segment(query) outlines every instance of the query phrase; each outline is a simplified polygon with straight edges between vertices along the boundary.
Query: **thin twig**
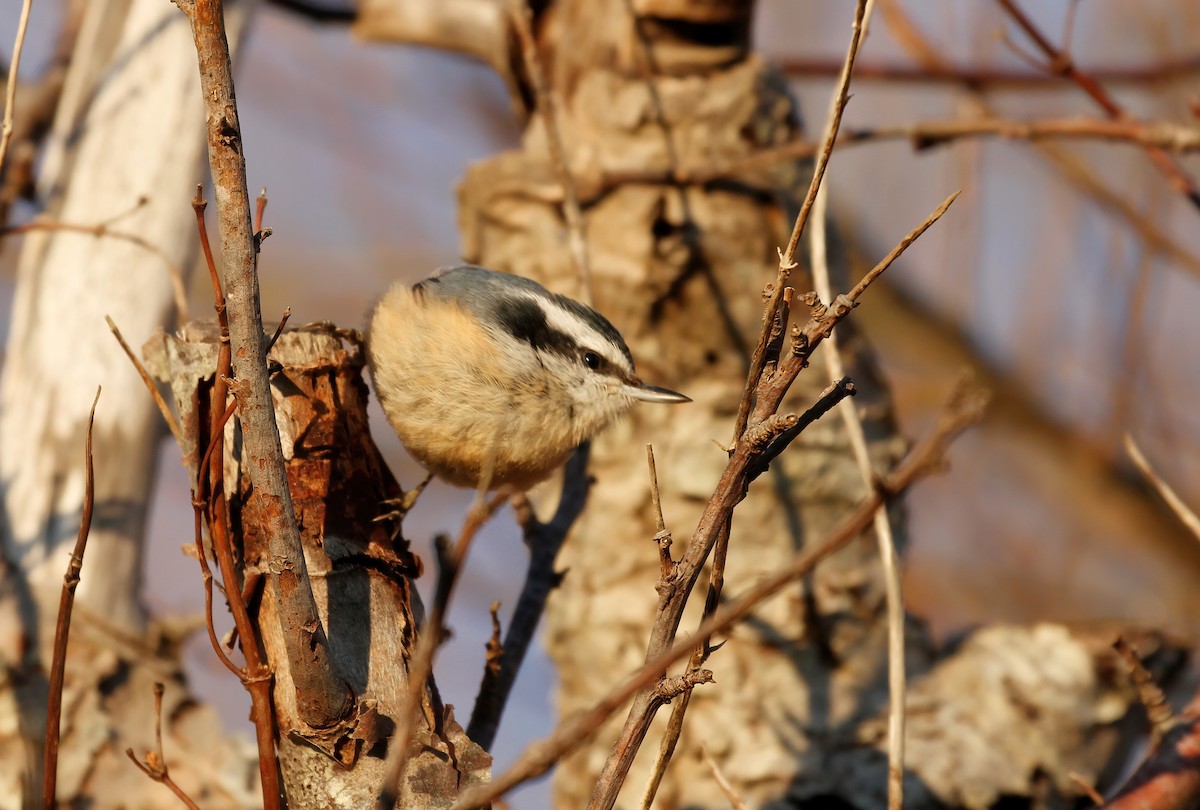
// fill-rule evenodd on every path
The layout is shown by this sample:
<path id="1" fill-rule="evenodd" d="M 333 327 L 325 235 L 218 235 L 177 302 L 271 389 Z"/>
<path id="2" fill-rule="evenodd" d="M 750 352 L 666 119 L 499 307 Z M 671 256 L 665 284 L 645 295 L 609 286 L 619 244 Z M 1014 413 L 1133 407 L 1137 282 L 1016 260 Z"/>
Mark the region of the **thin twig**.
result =
<path id="1" fill-rule="evenodd" d="M 166 786 L 191 810 L 199 810 L 199 806 L 190 798 L 170 776 L 162 741 L 162 703 L 164 688 L 162 683 L 156 682 L 154 686 L 156 723 L 155 724 L 156 750 L 146 754 L 145 762 L 139 761 L 132 748 L 127 748 L 126 753 L 129 759 L 149 778 Z"/>
<path id="2" fill-rule="evenodd" d="M 271 695 L 272 672 L 261 651 L 257 629 L 242 598 L 238 567 L 234 555 L 225 494 L 224 475 L 224 446 L 225 424 L 239 402 L 226 404 L 232 367 L 229 321 L 225 297 L 213 257 L 204 215 L 207 204 L 200 185 L 192 202 L 198 233 L 213 288 L 213 297 L 220 335 L 213 388 L 210 396 L 211 410 L 207 448 L 197 472 L 198 500 L 205 505 L 213 551 L 224 584 L 227 603 L 241 639 L 241 647 L 246 664 L 239 677 L 251 700 L 251 714 L 255 729 L 264 804 L 268 808 L 279 808 L 281 799 L 277 753 L 275 747 L 276 727 Z M 205 577 L 207 619 L 210 641 L 222 662 L 229 668 L 231 663 L 217 639 L 212 623 L 211 575 L 201 545 L 198 552 Z"/>
<path id="3" fill-rule="evenodd" d="M 579 200 L 576 183 L 572 174 L 562 131 L 561 115 L 555 94 L 546 77 L 532 29 L 532 13 L 527 3 L 517 0 L 512 0 L 510 7 L 510 17 L 520 45 L 525 68 L 534 92 L 536 108 L 542 119 L 550 158 L 563 192 L 563 212 L 567 227 L 568 245 L 578 276 L 581 301 L 591 305 L 593 300 L 590 261 L 586 235 L 586 223 Z"/>
<path id="4" fill-rule="evenodd" d="M 969 392 L 960 384 L 932 432 L 914 448 L 895 470 L 836 528 L 821 541 L 797 553 L 777 571 L 750 588 L 744 595 L 722 606 L 714 617 L 698 630 L 698 634 L 709 636 L 725 631 L 749 615 L 766 599 L 778 593 L 790 583 L 810 573 L 816 565 L 855 539 L 871 524 L 874 512 L 902 493 L 917 480 L 937 469 L 950 442 L 961 432 L 980 419 L 988 398 L 979 392 Z M 485 806 L 518 785 L 543 774 L 558 760 L 588 740 L 610 716 L 637 694 L 656 681 L 675 663 L 691 653 L 695 647 L 692 638 L 677 641 L 624 680 L 590 708 L 565 719 L 549 737 L 528 747 L 512 766 L 486 786 L 465 791 L 453 806 L 453 810 L 471 810 Z"/>
<path id="5" fill-rule="evenodd" d="M 904 748 L 906 680 L 904 628 L 905 614 L 899 563 L 887 510 L 878 510 L 874 517 L 874 528 L 885 583 L 887 614 L 889 708 L 888 719 L 888 810 L 899 810 L 903 805 Z M 811 231 L 811 263 L 814 285 L 819 296 L 829 301 L 833 296 L 826 245 L 828 187 L 819 191 L 815 207 L 816 225 Z M 865 489 L 869 491 L 874 484 L 875 477 L 862 421 L 853 402 L 846 400 L 839 407 Z M 830 380 L 835 382 L 845 376 L 845 370 L 835 332 L 827 337 L 824 352 Z"/>
<path id="6" fill-rule="evenodd" d="M 818 304 L 813 296 L 813 313 L 808 323 L 794 330 L 791 349 L 769 377 L 747 382 L 757 390 L 752 426 L 739 440 L 682 558 L 676 564 L 672 578 L 658 583 L 659 601 L 647 646 L 646 661 L 653 661 L 672 645 L 688 597 L 736 505 L 744 498 L 750 483 L 806 424 L 851 391 L 847 384 L 830 387 L 802 421 L 797 417 L 777 413 L 783 399 L 817 347 L 854 306 L 856 299 L 912 242 L 943 214 L 957 195 L 952 195 L 878 264 L 850 293 L 840 296 L 828 306 Z M 637 695 L 596 784 L 590 807 L 609 810 L 657 711 L 666 697 L 655 689 L 646 689 Z M 771 331 L 774 320 L 764 323 L 763 332 Z"/>
<path id="7" fill-rule="evenodd" d="M 848 102 L 850 81 L 862 36 L 868 0 L 858 0 L 852 30 L 851 39 L 839 81 L 831 102 L 820 151 L 818 152 L 810 185 L 797 216 L 786 248 L 780 252 L 776 281 L 764 309 L 764 323 L 769 325 L 776 317 L 791 270 L 795 267 L 795 254 L 825 172 L 841 123 L 843 113 Z M 771 330 L 763 329 L 753 352 L 745 388 L 735 421 L 733 445 L 739 441 L 747 426 L 755 387 L 762 374 L 766 361 L 766 350 Z"/>
<path id="8" fill-rule="evenodd" d="M 1091 77 L 1078 69 L 1069 53 L 1053 44 L 1013 0 L 995 0 L 1050 61 L 1050 70 L 1074 82 L 1113 120 L 1126 121 L 1130 119 L 1127 113 L 1105 89 Z M 1146 151 L 1151 160 L 1174 188 L 1185 196 L 1194 205 L 1200 208 L 1200 190 L 1177 162 L 1160 147 L 1148 147 Z"/>
<path id="9" fill-rule="evenodd" d="M 855 71 L 855 82 L 915 83 L 920 84 L 953 84 L 972 89 L 986 89 L 994 91 L 1058 91 L 1061 87 L 1061 77 L 1048 75 L 1043 71 L 1020 71 L 952 64 L 913 64 L 877 61 L 869 63 L 860 62 Z M 1089 75 L 1097 81 L 1107 84 L 1156 84 L 1183 80 L 1200 73 L 1200 54 L 1177 57 L 1165 56 L 1160 60 L 1140 65 L 1100 65 L 1089 70 Z M 797 79 L 835 77 L 840 74 L 843 62 L 828 59 L 788 56 L 777 60 L 778 69 L 790 78 Z"/>
<path id="10" fill-rule="evenodd" d="M 538 522 L 524 497 L 513 502 L 529 553 L 526 575 L 503 641 L 501 658 L 496 672 L 486 671 L 477 696 L 467 731 L 469 738 L 487 750 L 491 749 L 513 686 L 533 639 L 550 594 L 560 584 L 561 576 L 555 569 L 557 557 L 569 532 L 586 505 L 591 481 L 587 468 L 590 448 L 585 443 L 568 461 L 564 469 L 562 488 L 555 514 L 547 523 Z"/>
<path id="11" fill-rule="evenodd" d="M 14 127 L 14 113 L 18 82 L 19 66 L 29 22 L 32 0 L 24 0 L 19 17 L 12 58 L 6 81 L 5 108 L 2 125 L 0 123 L 0 173 L 3 170 Z"/>
<path id="12" fill-rule="evenodd" d="M 138 234 L 113 229 L 109 223 L 88 225 L 40 219 L 36 219 L 27 223 L 0 228 L 0 237 L 12 234 L 21 234 L 33 231 L 45 231 L 75 233 L 100 238 L 111 238 L 127 242 L 155 255 L 163 262 L 168 272 L 176 309 L 180 320 L 185 321 L 190 318 L 185 285 L 183 279 L 183 270 L 164 250 Z"/>
<path id="13" fill-rule="evenodd" d="M 719 787 L 729 801 L 733 810 L 747 810 L 747 806 L 735 789 L 722 772 L 719 765 L 709 752 L 706 745 L 701 744 L 700 749 L 703 758 Z"/>
<path id="14" fill-rule="evenodd" d="M 57 769 L 61 726 L 61 716 L 66 656 L 75 592 L 80 580 L 81 571 L 93 515 L 95 494 L 94 488 L 93 441 L 94 416 L 101 390 L 98 386 L 89 416 L 85 446 L 85 490 L 79 531 L 64 578 L 56 624 L 49 678 L 46 731 L 43 765 L 43 807 L 56 808 Z"/>
<path id="15" fill-rule="evenodd" d="M 444 633 L 444 623 L 457 582 L 471 544 L 479 530 L 511 496 L 506 492 L 501 492 L 486 502 L 476 500 L 469 511 L 454 547 L 443 558 L 444 565 L 440 571 L 433 605 L 420 634 L 409 666 L 407 689 L 403 705 L 395 719 L 396 727 L 388 742 L 388 752 L 384 770 L 384 777 L 375 805 L 378 810 L 392 810 L 400 797 L 400 787 L 409 758 L 409 751 L 414 734 L 419 709 L 423 701 L 432 671 L 434 659 Z"/>
<path id="16" fill-rule="evenodd" d="M 180 448 L 184 446 L 182 434 L 174 415 L 147 370 L 133 352 L 125 340 L 119 329 L 110 316 L 105 315 L 105 319 L 112 333 L 138 373 L 159 410 L 168 428 Z"/>
<path id="17" fill-rule="evenodd" d="M 1196 539 L 1200 540 L 1200 517 L 1191 509 L 1187 505 L 1171 486 L 1154 471 L 1140 448 L 1131 435 L 1127 433 L 1124 438 L 1125 449 L 1133 463 L 1152 485 L 1178 519 L 1193 535 Z"/>

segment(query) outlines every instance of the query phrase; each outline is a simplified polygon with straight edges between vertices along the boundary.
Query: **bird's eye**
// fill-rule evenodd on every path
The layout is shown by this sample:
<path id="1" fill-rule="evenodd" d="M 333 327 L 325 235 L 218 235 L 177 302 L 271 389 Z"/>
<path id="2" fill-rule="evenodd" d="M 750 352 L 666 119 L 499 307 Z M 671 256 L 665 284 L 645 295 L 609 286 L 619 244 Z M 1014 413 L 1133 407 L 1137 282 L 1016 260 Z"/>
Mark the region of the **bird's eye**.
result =
<path id="1" fill-rule="evenodd" d="M 603 364 L 603 358 L 597 353 L 593 351 L 585 351 L 582 356 L 583 363 L 590 369 L 595 370 L 599 369 Z"/>

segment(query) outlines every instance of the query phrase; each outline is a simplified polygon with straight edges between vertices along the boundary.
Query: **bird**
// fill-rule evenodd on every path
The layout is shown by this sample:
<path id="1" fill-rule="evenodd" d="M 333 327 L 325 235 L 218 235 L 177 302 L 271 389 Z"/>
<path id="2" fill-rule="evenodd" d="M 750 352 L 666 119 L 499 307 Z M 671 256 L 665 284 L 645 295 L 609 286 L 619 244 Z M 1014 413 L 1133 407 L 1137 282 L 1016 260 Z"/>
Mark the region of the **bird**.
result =
<path id="1" fill-rule="evenodd" d="M 686 395 L 644 383 L 636 374 L 633 358 L 619 331 L 602 315 L 585 304 L 550 291 L 532 279 L 473 265 L 443 268 L 417 284 L 395 283 L 372 310 L 367 331 L 367 360 L 375 392 L 388 421 L 409 453 L 432 474 L 453 485 L 481 489 L 515 488 L 523 491 L 550 477 L 579 445 L 595 436 L 639 402 L 680 403 L 691 401 Z"/>

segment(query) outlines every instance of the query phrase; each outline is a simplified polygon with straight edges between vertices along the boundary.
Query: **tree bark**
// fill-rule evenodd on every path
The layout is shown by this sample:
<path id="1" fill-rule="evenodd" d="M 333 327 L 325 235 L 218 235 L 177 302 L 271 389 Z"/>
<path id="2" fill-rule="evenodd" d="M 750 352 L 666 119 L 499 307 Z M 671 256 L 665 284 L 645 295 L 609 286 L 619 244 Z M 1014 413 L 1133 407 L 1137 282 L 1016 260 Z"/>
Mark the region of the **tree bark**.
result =
<path id="1" fill-rule="evenodd" d="M 354 705 L 347 722 L 314 729 L 299 703 L 307 696 L 297 686 L 279 617 L 280 603 L 273 590 L 258 586 L 251 599 L 272 675 L 280 766 L 290 808 L 372 807 L 383 777 L 385 745 L 409 685 L 408 670 L 421 608 L 412 580 L 421 568 L 400 531 L 401 513 L 376 522 L 404 495 L 370 438 L 366 412 L 368 393 L 362 377 L 364 358 L 358 340 L 334 330 L 316 327 L 284 333 L 269 355 L 281 369 L 272 379 L 271 392 L 309 577 L 329 643 L 330 663 L 345 682 Z M 223 411 L 227 404 L 211 402 L 219 336 L 212 322 L 193 322 L 176 335 L 158 335 L 146 345 L 147 360 L 155 375 L 171 386 L 185 439 L 185 463 L 194 475 L 208 443 L 205 429 L 214 411 Z M 398 805 L 407 808 L 448 808 L 460 791 L 490 777 L 490 757 L 467 738 L 451 713 L 444 712 L 433 685 L 425 700 L 426 716 L 444 728 L 435 731 L 420 722 Z M 252 462 L 237 418 L 226 425 L 225 481 L 234 537 L 238 539 L 246 575 L 265 575 L 270 558 L 269 529 L 262 512 L 271 508 L 253 489 L 247 467 Z"/>

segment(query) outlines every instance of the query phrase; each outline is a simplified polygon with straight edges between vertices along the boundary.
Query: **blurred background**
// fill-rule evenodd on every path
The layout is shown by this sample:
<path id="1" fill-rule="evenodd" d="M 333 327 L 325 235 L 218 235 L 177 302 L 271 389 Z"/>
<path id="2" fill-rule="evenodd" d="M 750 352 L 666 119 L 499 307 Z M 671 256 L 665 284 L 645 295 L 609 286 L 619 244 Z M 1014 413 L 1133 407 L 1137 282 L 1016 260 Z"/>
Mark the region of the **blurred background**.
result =
<path id="1" fill-rule="evenodd" d="M 992 621 L 1130 622 L 1161 628 L 1194 644 L 1200 605 L 1200 540 L 1185 533 L 1127 461 L 1120 442 L 1129 432 L 1155 468 L 1190 504 L 1200 504 L 1200 317 L 1200 211 L 1162 175 L 1138 146 L 1090 140 L 1039 141 L 986 137 L 920 150 L 907 139 L 868 141 L 836 151 L 827 178 L 835 220 L 858 260 L 869 267 L 955 187 L 964 192 L 949 215 L 910 250 L 853 315 L 874 342 L 906 436 L 923 432 L 960 368 L 970 366 L 997 394 L 988 422 L 956 443 L 946 474 L 921 483 L 908 498 L 911 542 L 904 569 L 909 610 L 929 621 L 939 636 Z M 442 53 L 358 42 L 344 23 L 322 22 L 266 1 L 239 56 L 238 91 L 251 187 L 267 187 L 269 239 L 260 263 L 265 321 L 292 307 L 292 325 L 321 320 L 361 328 L 372 301 L 396 280 L 414 280 L 459 258 L 454 186 L 468 163 L 515 145 L 520 132 L 503 82 L 484 66 Z M 1017 122 L 1102 114 L 1077 85 L 1048 75 L 1041 56 L 994 2 L 896 0 L 880 5 L 861 59 L 843 129 L 862 130 L 991 115 Z M 1200 99 L 1200 6 L 1188 0 L 1037 0 L 1024 10 L 1133 116 L 1196 127 Z M 852 4 L 809 0 L 761 0 L 756 24 L 758 48 L 787 73 L 813 137 L 819 133 L 848 36 Z M 448 702 L 469 707 L 482 669 L 489 603 L 513 604 L 524 568 L 525 550 L 506 512 L 475 545 L 450 621 L 456 635 L 440 656 L 436 677 Z M 158 614 L 195 614 L 204 604 L 193 561 L 178 552 L 191 535 L 188 487 L 174 446 L 164 443 L 150 536 L 146 599 Z M 496 750 L 499 768 L 553 725 L 552 670 L 534 649 L 517 686 Z M 434 485 L 406 523 L 407 533 L 427 561 L 433 534 L 458 531 L 468 495 Z M 246 727 L 247 699 L 198 638 L 189 655 L 190 673 L 201 695 L 215 696 L 230 727 Z M 49 59 L 62 11 L 57 3 L 35 3 L 22 73 L 36 76 Z M 376 438 L 404 486 L 420 477 L 375 409 Z M 0 329 L 6 334 L 18 238 L 9 237 L 0 254 Z M 515 807 L 548 806 L 546 786 L 537 784 L 512 797 Z M 193 273 L 192 312 L 207 315 L 205 279 Z M 15 4 L 0 16 L 0 43 L 11 43 L 17 22 Z M 1183 169 L 1200 178 L 1200 157 L 1181 156 Z M 38 212 L 23 203 L 10 219 L 20 223 Z"/>

